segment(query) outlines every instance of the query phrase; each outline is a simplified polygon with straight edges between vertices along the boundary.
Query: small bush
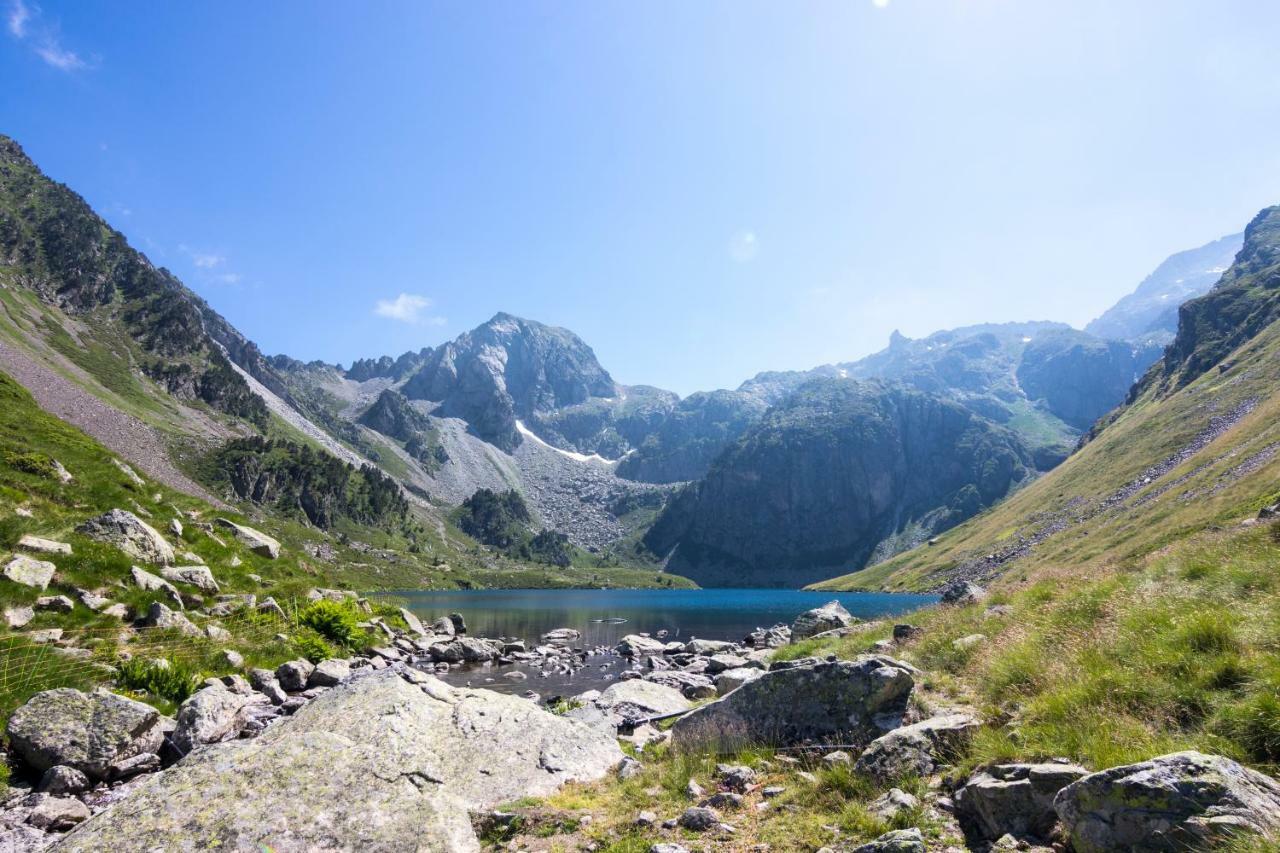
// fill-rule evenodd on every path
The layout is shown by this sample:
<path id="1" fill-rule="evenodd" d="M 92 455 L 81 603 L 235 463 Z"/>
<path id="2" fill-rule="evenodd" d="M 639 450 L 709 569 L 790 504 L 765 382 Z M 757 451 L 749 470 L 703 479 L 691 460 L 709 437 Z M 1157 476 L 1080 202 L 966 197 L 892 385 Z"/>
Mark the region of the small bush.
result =
<path id="1" fill-rule="evenodd" d="M 323 660 L 334 657 L 334 650 L 316 631 L 303 629 L 297 632 L 291 639 L 291 644 L 299 655 L 314 663 L 318 663 Z"/>
<path id="2" fill-rule="evenodd" d="M 322 599 L 307 606 L 299 615 L 298 620 L 300 624 L 311 629 L 325 639 L 342 647 L 351 648 L 362 644 L 365 639 L 365 631 L 358 626 L 359 618 L 353 604 Z"/>
<path id="3" fill-rule="evenodd" d="M 204 679 L 204 675 L 189 665 L 166 660 L 148 660 L 140 658 L 134 658 L 117 664 L 116 682 L 122 688 L 144 692 L 179 705 L 194 692 Z"/>
<path id="4" fill-rule="evenodd" d="M 6 451 L 3 458 L 8 467 L 27 473 L 48 478 L 56 477 L 56 471 L 53 460 L 48 456 L 42 453 L 34 452 L 23 453 L 14 451 Z"/>

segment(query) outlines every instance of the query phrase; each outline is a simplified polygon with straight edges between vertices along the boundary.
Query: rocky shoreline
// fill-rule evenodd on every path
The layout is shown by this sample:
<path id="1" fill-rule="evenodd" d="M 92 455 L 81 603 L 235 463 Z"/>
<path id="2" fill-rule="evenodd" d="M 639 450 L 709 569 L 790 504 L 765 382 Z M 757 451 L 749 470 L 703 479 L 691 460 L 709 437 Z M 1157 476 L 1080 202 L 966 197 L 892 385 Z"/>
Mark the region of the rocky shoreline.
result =
<path id="1" fill-rule="evenodd" d="M 576 666 L 588 656 L 573 628 L 549 632 L 537 643 L 469 637 L 459 613 L 425 624 L 405 611 L 406 632 L 375 619 L 387 642 L 352 658 L 288 661 L 277 668 L 208 679 L 169 719 L 150 706 L 102 689 L 89 693 L 63 687 L 38 694 L 11 715 L 9 733 L 14 777 L 0 811 L 0 851 L 137 849 L 324 850 L 481 850 L 477 827 L 501 818 L 500 803 L 552 794 L 564 784 L 635 777 L 659 745 L 682 753 L 728 753 L 748 746 L 778 749 L 773 760 L 756 766 L 718 764 L 709 791 L 690 778 L 688 807 L 676 814 L 641 813 L 635 820 L 653 831 L 652 853 L 680 853 L 691 836 L 716 848 L 731 843 L 735 812 L 765 811 L 786 786 L 765 783 L 766 776 L 807 773 L 802 766 L 842 764 L 887 790 L 870 808 L 889 817 L 927 812 L 953 828 L 966 845 L 939 849 L 1093 851 L 1203 849 L 1242 832 L 1280 841 L 1280 783 L 1224 757 L 1185 752 L 1092 773 L 1065 760 L 989 765 L 958 779 L 949 773 L 951 758 L 987 724 L 972 708 L 936 706 L 918 690 L 924 673 L 892 655 L 894 642 L 852 659 L 771 660 L 777 648 L 799 641 L 847 634 L 857 622 L 835 601 L 785 624 L 756 630 L 740 643 L 694 639 L 685 643 L 629 634 L 612 651 L 629 663 L 611 686 L 570 697 L 517 696 L 446 685 L 435 671 L 481 661 L 535 661 L 544 666 Z M 846 850 L 875 853 L 927 850 L 920 828 L 908 827 Z M 980 599 L 984 591 L 969 584 L 946 596 L 955 603 Z M 895 786 L 907 779 L 929 780 L 923 799 Z M 900 624 L 893 635 L 905 641 L 915 629 Z"/>

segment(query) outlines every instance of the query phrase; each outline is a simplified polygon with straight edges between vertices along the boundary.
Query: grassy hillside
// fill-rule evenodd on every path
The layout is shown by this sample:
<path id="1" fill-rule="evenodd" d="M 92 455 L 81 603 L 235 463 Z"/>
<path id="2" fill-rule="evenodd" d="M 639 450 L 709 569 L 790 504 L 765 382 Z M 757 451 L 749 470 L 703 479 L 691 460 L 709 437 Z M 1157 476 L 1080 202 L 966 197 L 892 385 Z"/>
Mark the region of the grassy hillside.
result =
<path id="1" fill-rule="evenodd" d="M 1229 356 L 1226 370 L 1213 369 L 1166 397 L 1152 386 L 1097 437 L 1059 467 L 996 507 L 941 536 L 934 545 L 921 547 L 867 569 L 816 585 L 822 589 L 934 589 L 959 576 L 984 582 L 1004 573 L 1016 580 L 1040 568 L 1068 568 L 1080 573 L 1099 568 L 1123 566 L 1196 532 L 1236 524 L 1280 496 L 1280 326 L 1276 323 Z"/>

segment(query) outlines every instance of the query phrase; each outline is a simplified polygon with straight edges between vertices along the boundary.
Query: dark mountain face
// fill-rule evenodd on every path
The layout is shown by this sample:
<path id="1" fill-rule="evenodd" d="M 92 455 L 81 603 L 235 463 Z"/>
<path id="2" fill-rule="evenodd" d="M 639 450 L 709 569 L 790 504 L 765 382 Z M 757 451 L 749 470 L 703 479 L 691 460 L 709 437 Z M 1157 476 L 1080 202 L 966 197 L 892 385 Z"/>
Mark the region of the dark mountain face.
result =
<path id="1" fill-rule="evenodd" d="M 861 567 L 874 556 L 885 556 L 970 516 L 1004 496 L 1030 472 L 1030 455 L 1015 435 L 959 405 L 930 394 L 878 382 L 817 379 L 775 407 L 713 463 L 706 478 L 683 491 L 663 513 L 645 541 L 656 553 L 671 554 L 670 567 L 706 585 L 797 586 L 827 575 L 833 566 Z"/>
<path id="2" fill-rule="evenodd" d="M 1171 389 L 1181 388 L 1220 362 L 1233 350 L 1253 337 L 1280 316 L 1280 205 L 1262 210 L 1245 229 L 1243 245 L 1234 262 L 1208 294 L 1185 303 L 1180 309 L 1177 335 L 1167 349 L 1157 375 L 1147 377 Z"/>
<path id="3" fill-rule="evenodd" d="M 408 398 L 440 402 L 440 413 L 466 419 L 481 437 L 508 451 L 521 441 L 514 421 L 584 402 L 593 397 L 613 397 L 616 386 L 607 372 L 600 366 L 591 348 L 570 331 L 500 313 L 483 325 L 430 352 L 424 364 L 401 389 Z"/>
<path id="4" fill-rule="evenodd" d="M 1178 327 L 1178 309 L 1184 302 L 1207 293 L 1231 264 L 1243 241 L 1244 234 L 1233 234 L 1195 249 L 1174 254 L 1159 265 L 1135 290 L 1086 326 L 1085 331 L 1097 337 L 1114 340 L 1135 340 L 1150 339 L 1164 345 L 1172 338 Z"/>
<path id="5" fill-rule="evenodd" d="M 1043 399 L 1052 413 L 1074 428 L 1085 430 L 1124 399 L 1131 386 L 1160 354 L 1159 346 L 1138 347 L 1121 341 L 1104 341 L 1087 334 L 1072 330 L 1047 333 L 1027 344 L 1016 372 L 1019 383 L 1029 399 Z"/>
<path id="6" fill-rule="evenodd" d="M 622 460 L 617 470 L 620 476 L 645 482 L 670 483 L 692 480 L 702 476 L 719 453 L 746 432 L 766 411 L 767 405 L 758 398 L 739 391 L 696 392 L 683 400 L 649 433 L 632 453 Z"/>

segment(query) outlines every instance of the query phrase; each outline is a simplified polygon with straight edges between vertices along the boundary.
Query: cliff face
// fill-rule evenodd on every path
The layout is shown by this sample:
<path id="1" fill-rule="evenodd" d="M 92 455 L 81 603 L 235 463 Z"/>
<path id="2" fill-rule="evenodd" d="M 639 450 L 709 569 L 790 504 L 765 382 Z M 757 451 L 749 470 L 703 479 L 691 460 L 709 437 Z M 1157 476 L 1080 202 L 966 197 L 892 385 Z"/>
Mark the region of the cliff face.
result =
<path id="1" fill-rule="evenodd" d="M 572 332 L 501 313 L 483 325 L 432 351 L 424 364 L 401 389 L 408 398 L 440 402 L 442 414 L 465 418 L 480 436 L 505 449 L 511 450 L 521 442 L 514 421 L 584 402 L 593 397 L 613 397 L 616 388 L 610 375 L 600 366 L 591 348 Z"/>
<path id="2" fill-rule="evenodd" d="M 1043 399 L 1052 413 L 1074 428 L 1084 431 L 1123 399 L 1131 386 L 1160 354 L 1159 346 L 1136 346 L 1122 341 L 1105 341 L 1080 332 L 1064 331 L 1044 335 L 1029 343 L 1024 351 L 1016 373 L 1019 383 L 1029 399 Z"/>
<path id="3" fill-rule="evenodd" d="M 719 453 L 739 437 L 762 416 L 767 407 L 761 400 L 739 391 L 720 391 L 696 393 L 681 401 L 632 454 L 623 459 L 618 468 L 618 474 L 626 478 L 655 483 L 671 483 L 692 480 L 702 476 Z"/>
<path id="4" fill-rule="evenodd" d="M 928 394 L 877 382 L 819 379 L 777 406 L 716 460 L 705 479 L 687 489 L 662 513 L 646 542 L 657 553 L 672 555 L 670 568 L 706 585 L 796 586 L 830 574 L 831 566 L 856 567 L 961 521 L 1001 498 L 1030 472 L 1029 454 L 1015 435 L 959 405 Z"/>
<path id="5" fill-rule="evenodd" d="M 1280 205 L 1262 210 L 1246 228 L 1243 245 L 1235 261 L 1209 293 L 1186 303 L 1180 309 L 1177 335 L 1166 351 L 1160 367 L 1146 381 L 1157 381 L 1167 390 L 1181 388 L 1220 362 L 1230 352 L 1256 335 L 1280 316 Z"/>

